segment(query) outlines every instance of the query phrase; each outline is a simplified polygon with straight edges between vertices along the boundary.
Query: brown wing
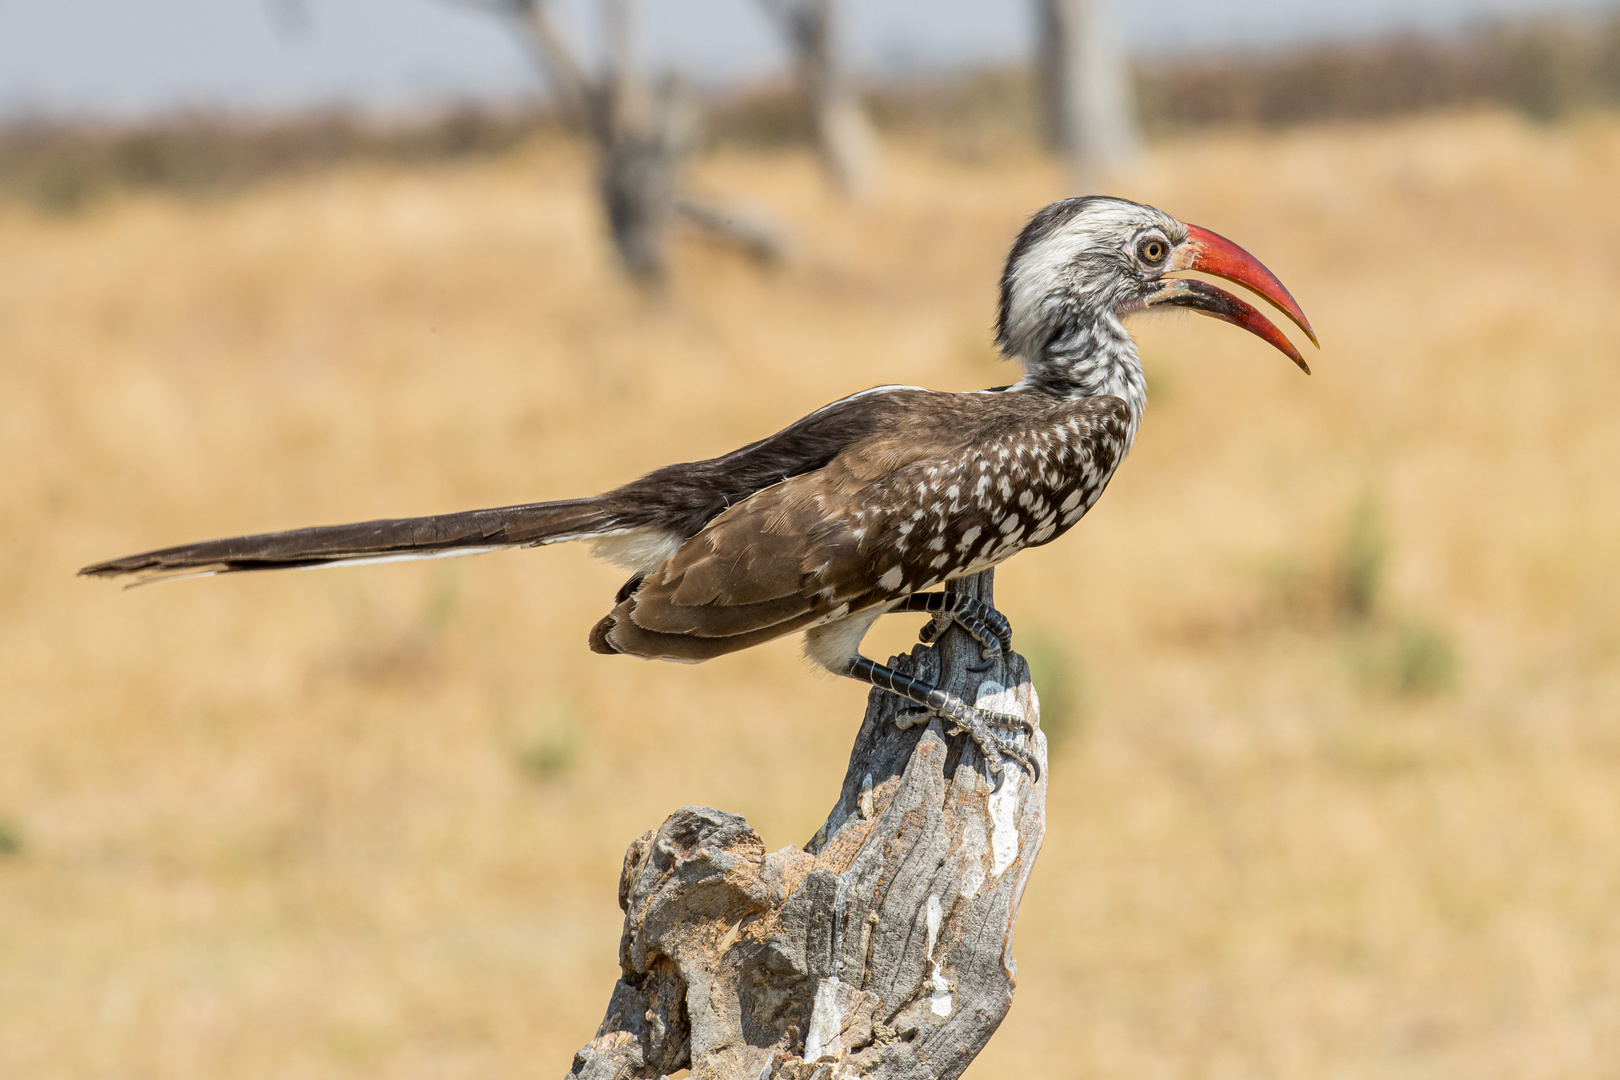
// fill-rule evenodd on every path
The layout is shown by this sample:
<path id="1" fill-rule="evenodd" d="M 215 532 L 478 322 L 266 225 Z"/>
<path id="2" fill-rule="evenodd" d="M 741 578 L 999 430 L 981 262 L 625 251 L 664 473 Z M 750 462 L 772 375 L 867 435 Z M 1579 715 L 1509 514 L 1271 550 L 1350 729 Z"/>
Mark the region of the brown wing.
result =
<path id="1" fill-rule="evenodd" d="M 895 432 L 860 440 L 822 468 L 763 490 L 714 519 L 599 623 L 591 638 L 596 650 L 692 661 L 707 659 L 906 595 L 1001 560 L 1072 525 L 1101 491 L 1122 450 L 1118 399 L 1093 399 L 1084 403 L 1012 401 L 1010 395 L 964 395 Z"/>

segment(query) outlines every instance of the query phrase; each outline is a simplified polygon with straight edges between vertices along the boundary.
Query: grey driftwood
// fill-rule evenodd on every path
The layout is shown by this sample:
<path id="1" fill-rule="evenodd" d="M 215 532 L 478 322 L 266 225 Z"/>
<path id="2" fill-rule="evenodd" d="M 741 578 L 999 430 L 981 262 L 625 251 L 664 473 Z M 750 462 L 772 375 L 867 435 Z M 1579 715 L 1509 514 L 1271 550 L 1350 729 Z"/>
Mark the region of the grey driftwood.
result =
<path id="1" fill-rule="evenodd" d="M 959 1076 L 989 1040 L 1010 1007 L 1015 983 L 1011 944 L 1020 900 L 1044 833 L 1046 740 L 1037 729 L 1029 747 L 1042 766 L 1038 781 L 1009 761 L 998 789 L 970 738 L 946 734 L 939 719 L 918 717 L 910 728 L 897 727 L 898 697 L 873 691 L 836 806 L 808 845 L 770 853 L 742 816 L 704 807 L 684 807 L 627 850 L 618 896 L 626 917 L 620 949 L 621 972 L 599 1032 L 576 1056 L 569 1076 L 589 1080 L 663 1077 L 689 1067 L 693 1080 L 843 1080 L 847 1078 L 953 1078 Z M 1012 653 L 981 674 L 968 669 L 980 660 L 977 644 L 953 627 L 933 647 L 922 645 L 893 662 L 986 707 L 1038 717 L 1038 702 L 1023 658 Z M 992 573 L 958 582 L 963 590 L 989 601 Z"/>

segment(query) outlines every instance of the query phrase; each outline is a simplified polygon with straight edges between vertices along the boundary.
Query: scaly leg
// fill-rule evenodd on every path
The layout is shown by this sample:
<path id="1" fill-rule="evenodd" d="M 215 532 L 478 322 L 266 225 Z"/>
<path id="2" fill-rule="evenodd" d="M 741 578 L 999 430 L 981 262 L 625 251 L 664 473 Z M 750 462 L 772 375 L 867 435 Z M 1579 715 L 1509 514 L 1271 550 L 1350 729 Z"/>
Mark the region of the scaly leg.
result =
<path id="1" fill-rule="evenodd" d="M 969 668 L 974 671 L 988 670 L 1002 655 L 1011 650 L 1011 628 L 1004 615 L 992 607 L 962 593 L 950 592 L 910 594 L 890 611 L 924 612 L 947 617 L 958 625 L 980 645 L 982 664 Z M 932 643 L 944 627 L 937 621 L 923 628 L 920 638 L 926 644 Z"/>
<path id="2" fill-rule="evenodd" d="M 997 774 L 1001 773 L 1003 756 L 1010 757 L 1029 770 L 1034 779 L 1039 780 L 1039 767 L 1033 755 L 1012 740 L 999 738 L 990 729 L 992 724 L 1014 728 L 1032 734 L 1035 726 L 1026 717 L 977 709 L 966 704 L 962 699 L 939 688 L 857 654 L 848 661 L 842 674 L 875 687 L 889 691 L 938 715 L 970 736 Z"/>

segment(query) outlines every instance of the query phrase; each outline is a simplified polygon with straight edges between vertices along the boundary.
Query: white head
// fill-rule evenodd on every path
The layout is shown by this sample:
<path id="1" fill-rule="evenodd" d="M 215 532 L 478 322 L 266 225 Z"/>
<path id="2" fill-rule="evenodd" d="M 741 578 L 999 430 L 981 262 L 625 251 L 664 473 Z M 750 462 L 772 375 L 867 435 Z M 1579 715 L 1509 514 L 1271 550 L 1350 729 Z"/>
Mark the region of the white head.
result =
<path id="1" fill-rule="evenodd" d="M 1106 357 L 1092 354 L 1123 348 L 1134 365 L 1134 349 L 1119 320 L 1133 311 L 1164 305 L 1189 307 L 1244 327 L 1277 346 L 1308 372 L 1302 358 L 1284 336 L 1251 306 L 1211 284 L 1195 279 L 1165 277 L 1177 271 L 1199 270 L 1245 285 L 1284 312 L 1315 341 L 1304 315 L 1282 284 L 1247 252 L 1209 231 L 1183 223 L 1156 208 L 1118 198 L 1096 196 L 1063 200 L 1046 207 L 1032 218 L 1012 246 L 1001 281 L 997 342 L 1005 355 L 1023 359 L 1031 377 L 1039 381 L 1043 368 L 1103 363 Z"/>

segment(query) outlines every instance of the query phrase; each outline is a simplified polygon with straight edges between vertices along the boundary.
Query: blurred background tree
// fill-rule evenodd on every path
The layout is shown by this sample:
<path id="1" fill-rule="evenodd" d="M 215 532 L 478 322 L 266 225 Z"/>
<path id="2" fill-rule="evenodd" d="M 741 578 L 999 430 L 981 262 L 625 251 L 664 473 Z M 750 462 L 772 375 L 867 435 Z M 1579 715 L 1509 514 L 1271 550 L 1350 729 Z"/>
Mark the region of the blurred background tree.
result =
<path id="1" fill-rule="evenodd" d="M 879 161 L 877 134 L 856 89 L 855 77 L 847 57 L 837 0 L 760 0 L 782 29 L 794 55 L 799 91 L 811 113 L 819 159 L 829 179 L 841 193 L 855 200 L 869 195 L 878 181 Z"/>
<path id="2" fill-rule="evenodd" d="M 605 63 L 596 75 L 557 25 L 552 0 L 451 0 L 456 3 L 484 8 L 508 20 L 545 74 L 563 107 L 597 147 L 599 196 L 619 258 L 630 275 L 647 283 L 661 280 L 666 272 L 666 232 L 677 215 L 765 261 L 779 257 L 782 244 L 771 228 L 738 213 L 704 203 L 685 191 L 680 172 L 696 138 L 696 106 L 679 78 L 672 75 L 654 83 L 646 73 L 635 46 L 637 19 L 636 0 L 601 0 L 600 8 L 607 46 Z"/>
<path id="3" fill-rule="evenodd" d="M 1120 172 L 1135 157 L 1140 144 L 1129 60 L 1109 0 L 1039 0 L 1038 70 L 1047 144 L 1066 164 L 1071 192 L 1078 195 L 1100 191 L 1107 178 Z"/>

